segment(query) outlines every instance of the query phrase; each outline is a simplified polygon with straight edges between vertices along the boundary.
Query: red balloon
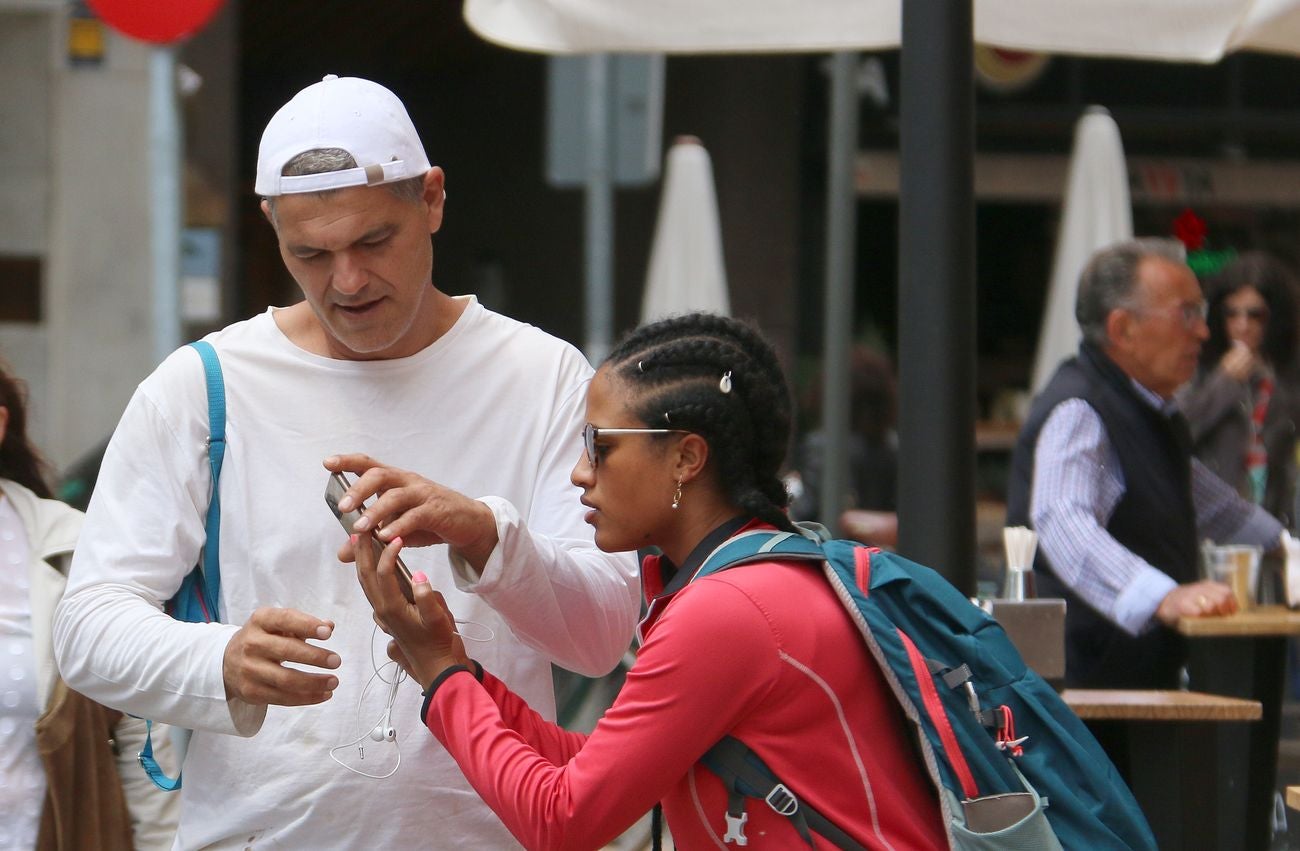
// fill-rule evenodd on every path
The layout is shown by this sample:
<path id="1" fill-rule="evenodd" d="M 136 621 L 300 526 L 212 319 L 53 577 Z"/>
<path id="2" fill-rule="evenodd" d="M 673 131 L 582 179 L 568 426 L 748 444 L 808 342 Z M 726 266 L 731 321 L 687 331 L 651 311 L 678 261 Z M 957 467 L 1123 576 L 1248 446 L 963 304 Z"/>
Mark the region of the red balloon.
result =
<path id="1" fill-rule="evenodd" d="M 223 0 L 88 0 L 88 4 L 102 21 L 125 35 L 154 44 L 167 44 L 194 34 L 210 21 L 222 4 Z"/>

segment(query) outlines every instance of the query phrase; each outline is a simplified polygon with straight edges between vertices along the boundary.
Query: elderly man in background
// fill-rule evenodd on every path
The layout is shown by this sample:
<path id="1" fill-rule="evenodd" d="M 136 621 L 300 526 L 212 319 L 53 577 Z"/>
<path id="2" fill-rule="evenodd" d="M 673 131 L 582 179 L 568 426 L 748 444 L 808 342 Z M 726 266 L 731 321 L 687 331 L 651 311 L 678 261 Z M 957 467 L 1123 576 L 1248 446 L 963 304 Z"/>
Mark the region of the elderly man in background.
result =
<path id="1" fill-rule="evenodd" d="M 1107 247 L 1093 256 L 1081 275 L 1075 313 L 1084 336 L 1077 356 L 1064 363 L 1032 405 L 1014 451 L 1008 497 L 1008 525 L 1031 525 L 1039 534 L 1038 594 L 1066 598 L 1066 684 L 1078 687 L 1175 688 L 1186 660 L 1186 644 L 1174 629 L 1179 617 L 1232 613 L 1237 606 L 1229 586 L 1200 578 L 1198 541 L 1204 538 L 1276 548 L 1283 530 L 1277 520 L 1244 499 L 1192 457 L 1188 425 L 1173 403 L 1174 392 L 1194 374 L 1201 345 L 1208 335 L 1204 298 L 1179 242 L 1141 238 Z"/>

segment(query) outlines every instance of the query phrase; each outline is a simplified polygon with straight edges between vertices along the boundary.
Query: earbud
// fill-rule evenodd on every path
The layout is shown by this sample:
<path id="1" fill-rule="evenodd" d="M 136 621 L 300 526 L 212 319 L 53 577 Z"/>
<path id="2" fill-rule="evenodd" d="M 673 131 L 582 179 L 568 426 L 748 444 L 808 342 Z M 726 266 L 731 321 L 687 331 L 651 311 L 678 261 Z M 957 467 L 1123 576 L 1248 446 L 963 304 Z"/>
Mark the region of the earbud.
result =
<path id="1" fill-rule="evenodd" d="M 394 741 L 396 736 L 396 732 L 391 721 L 391 709 L 386 709 L 383 716 L 377 725 L 370 731 L 368 735 L 370 739 L 377 742 Z"/>

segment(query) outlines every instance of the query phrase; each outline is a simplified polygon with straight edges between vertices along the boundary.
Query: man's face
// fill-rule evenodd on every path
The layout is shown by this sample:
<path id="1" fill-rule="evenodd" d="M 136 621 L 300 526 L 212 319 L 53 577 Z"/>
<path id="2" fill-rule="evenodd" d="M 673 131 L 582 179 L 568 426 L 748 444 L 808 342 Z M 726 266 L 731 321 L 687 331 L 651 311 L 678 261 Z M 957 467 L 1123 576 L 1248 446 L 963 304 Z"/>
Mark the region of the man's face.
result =
<path id="1" fill-rule="evenodd" d="M 302 291 L 324 331 L 326 348 L 333 357 L 355 360 L 400 358 L 416 353 L 431 342 L 433 291 L 431 279 L 433 256 L 430 236 L 441 225 L 443 194 L 441 169 L 434 168 L 426 175 L 422 200 L 416 202 L 400 199 L 383 186 L 346 188 L 322 195 L 310 193 L 281 196 L 276 199 L 276 229 L 282 260 Z"/>
<path id="2" fill-rule="evenodd" d="M 1138 282 L 1131 307 L 1114 310 L 1115 319 L 1111 336 L 1114 359 L 1129 375 L 1166 400 L 1194 374 L 1201 345 L 1209 333 L 1203 314 L 1204 302 L 1197 279 L 1186 265 L 1158 257 L 1146 257 L 1138 265 Z"/>

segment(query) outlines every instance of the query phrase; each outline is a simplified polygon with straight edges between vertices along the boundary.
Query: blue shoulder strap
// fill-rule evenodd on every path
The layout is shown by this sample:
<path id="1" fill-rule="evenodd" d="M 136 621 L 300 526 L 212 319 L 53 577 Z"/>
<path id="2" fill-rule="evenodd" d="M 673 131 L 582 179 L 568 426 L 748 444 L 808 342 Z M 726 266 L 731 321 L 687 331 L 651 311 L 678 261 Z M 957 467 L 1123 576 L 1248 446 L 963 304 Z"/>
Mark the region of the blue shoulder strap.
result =
<path id="1" fill-rule="evenodd" d="M 196 568 L 203 582 L 192 590 L 202 611 L 202 617 L 186 618 L 192 620 L 219 621 L 220 587 L 219 543 L 220 539 L 220 507 L 218 483 L 225 451 L 225 393 L 223 376 L 219 360 L 214 348 L 207 341 L 197 341 L 189 344 L 199 353 L 204 366 L 208 400 L 209 434 L 207 445 L 212 484 L 211 493 L 205 524 L 205 541 L 201 563 Z M 174 778 L 169 778 L 154 758 L 151 733 L 152 721 L 146 719 L 146 736 L 143 748 L 137 758 L 155 785 L 163 791 L 174 791 L 182 787 L 182 778 L 180 773 Z"/>
<path id="2" fill-rule="evenodd" d="M 728 539 L 710 554 L 696 574 L 696 578 L 739 565 L 753 562 L 777 559 L 812 560 L 821 561 L 826 557 L 819 543 L 807 535 L 768 529 L 760 529 L 741 533 Z"/>
<path id="3" fill-rule="evenodd" d="M 209 419 L 208 458 L 211 472 L 212 490 L 205 524 L 206 536 L 201 566 L 206 597 L 212 621 L 219 621 L 220 589 L 220 505 L 218 484 L 225 451 L 225 393 L 222 369 L 217 355 L 210 343 L 200 340 L 190 344 L 202 357 L 206 377 Z"/>

